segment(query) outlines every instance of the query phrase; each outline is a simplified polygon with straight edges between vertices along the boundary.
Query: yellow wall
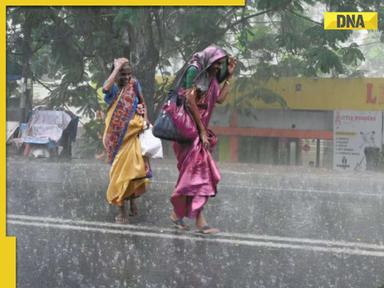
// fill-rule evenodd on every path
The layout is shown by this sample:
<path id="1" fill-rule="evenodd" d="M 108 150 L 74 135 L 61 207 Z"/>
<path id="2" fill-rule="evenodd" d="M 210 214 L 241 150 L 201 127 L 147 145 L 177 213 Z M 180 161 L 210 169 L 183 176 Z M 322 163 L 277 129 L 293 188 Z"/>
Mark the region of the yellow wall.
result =
<path id="1" fill-rule="evenodd" d="M 384 78 L 339 79 L 325 79 L 303 78 L 281 78 L 278 80 L 269 80 L 264 87 L 270 89 L 284 98 L 288 105 L 289 109 L 308 110 L 339 110 L 380 111 L 384 110 Z M 262 101 L 256 99 L 252 101 L 254 106 L 259 109 L 280 109 L 281 107 L 278 103 L 266 104 Z M 370 86 L 372 93 L 369 95 Z M 241 97 L 240 92 L 236 97 Z M 232 92 L 231 98 L 235 97 Z"/>

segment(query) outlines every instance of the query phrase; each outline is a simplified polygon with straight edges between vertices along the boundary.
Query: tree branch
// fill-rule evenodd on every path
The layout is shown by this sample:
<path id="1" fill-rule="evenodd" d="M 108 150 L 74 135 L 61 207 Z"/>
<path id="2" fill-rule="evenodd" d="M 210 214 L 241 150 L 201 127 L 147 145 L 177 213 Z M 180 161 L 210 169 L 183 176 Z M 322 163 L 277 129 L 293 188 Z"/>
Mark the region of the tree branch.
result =
<path id="1" fill-rule="evenodd" d="M 318 25 L 322 26 L 324 24 L 316 21 L 315 21 L 312 19 L 306 16 L 300 14 L 290 9 L 287 11 L 294 15 L 298 17 L 306 20 Z"/>
<path id="2" fill-rule="evenodd" d="M 32 50 L 34 51 L 31 51 L 32 55 L 34 54 L 39 50 L 45 46 L 47 42 L 45 42 L 41 41 L 41 45 L 37 47 L 34 47 L 36 48 Z"/>
<path id="3" fill-rule="evenodd" d="M 44 83 L 39 79 L 33 75 L 33 80 L 34 80 L 44 87 L 45 88 L 50 92 L 51 92 L 54 90 L 52 89 Z"/>
<path id="4" fill-rule="evenodd" d="M 275 11 L 275 9 L 270 9 L 260 12 L 256 13 L 246 16 L 243 18 L 239 19 L 239 20 L 232 23 L 226 27 L 225 32 L 233 28 L 239 24 L 241 24 L 247 20 L 251 18 L 259 16 L 270 12 Z"/>
<path id="5" fill-rule="evenodd" d="M 159 18 L 160 17 L 158 13 L 154 12 L 154 18 L 156 25 L 156 26 L 158 33 L 158 38 L 160 43 L 160 47 L 163 47 L 164 45 L 163 33 L 163 29 L 162 24 Z"/>
<path id="6" fill-rule="evenodd" d="M 237 7 L 232 7 L 234 8 L 230 9 L 227 13 L 223 14 L 221 18 L 217 21 L 216 26 L 219 27 L 219 26 L 223 21 L 223 20 L 227 19 L 228 15 L 232 14 L 234 12 L 239 8 Z"/>

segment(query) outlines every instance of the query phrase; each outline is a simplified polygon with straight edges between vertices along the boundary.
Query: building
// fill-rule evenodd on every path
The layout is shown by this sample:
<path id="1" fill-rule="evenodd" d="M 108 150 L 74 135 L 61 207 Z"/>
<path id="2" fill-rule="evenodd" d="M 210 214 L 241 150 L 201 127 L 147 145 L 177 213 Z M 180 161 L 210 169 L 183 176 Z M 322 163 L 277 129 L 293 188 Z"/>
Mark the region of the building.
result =
<path id="1" fill-rule="evenodd" d="M 248 97 L 247 101 L 238 101 L 242 96 L 260 88 L 247 85 L 248 91 L 237 92 L 232 90 L 228 100 L 229 105 L 217 108 L 211 123 L 212 128 L 220 138 L 218 150 L 218 159 L 224 161 L 230 161 L 251 162 L 267 164 L 282 164 L 332 167 L 334 131 L 334 111 L 354 111 L 384 111 L 384 78 L 334 79 L 295 78 L 280 78 L 271 80 L 263 84 L 263 89 L 273 92 L 268 104 L 260 98 L 256 92 L 254 97 Z M 383 141 L 381 137 L 381 146 Z"/>

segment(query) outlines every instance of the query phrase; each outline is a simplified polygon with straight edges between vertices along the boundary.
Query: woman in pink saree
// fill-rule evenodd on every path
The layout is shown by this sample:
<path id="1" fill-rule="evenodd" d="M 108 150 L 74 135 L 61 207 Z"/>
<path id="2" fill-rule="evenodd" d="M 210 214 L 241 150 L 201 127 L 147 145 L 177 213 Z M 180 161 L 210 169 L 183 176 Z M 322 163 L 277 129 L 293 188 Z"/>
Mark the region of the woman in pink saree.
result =
<path id="1" fill-rule="evenodd" d="M 194 54 L 186 70 L 183 84 L 181 89 L 185 89 L 186 104 L 195 122 L 199 132 L 199 136 L 190 143 L 179 143 L 175 142 L 173 146 L 176 156 L 178 164 L 179 176 L 176 186 L 171 198 L 171 202 L 174 208 L 171 217 L 172 222 L 180 229 L 188 229 L 183 220 L 184 217 L 196 219 L 196 226 L 199 232 L 206 234 L 218 233 L 218 229 L 213 228 L 208 225 L 203 213 L 203 208 L 210 197 L 214 197 L 217 192 L 217 185 L 220 179 L 220 173 L 216 164 L 212 157 L 211 153 L 217 141 L 216 137 L 212 131 L 207 128 L 214 108 L 216 103 L 223 103 L 228 95 L 230 82 L 236 66 L 237 62 L 235 58 L 229 57 L 225 51 L 217 46 L 212 45 L 199 52 Z M 222 70 L 226 70 L 225 74 Z M 224 83 L 220 86 L 220 82 Z"/>

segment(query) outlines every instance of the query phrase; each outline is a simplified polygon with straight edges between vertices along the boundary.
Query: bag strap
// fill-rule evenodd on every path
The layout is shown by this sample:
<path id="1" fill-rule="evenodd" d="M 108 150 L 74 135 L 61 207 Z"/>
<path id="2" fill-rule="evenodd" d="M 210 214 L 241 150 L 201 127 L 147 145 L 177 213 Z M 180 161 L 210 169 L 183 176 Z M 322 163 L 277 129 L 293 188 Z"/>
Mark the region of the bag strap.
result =
<path id="1" fill-rule="evenodd" d="M 185 76 L 188 69 L 191 65 L 188 63 L 186 63 L 179 71 L 176 76 L 175 81 L 174 79 L 173 83 L 171 87 L 171 90 L 178 90 L 180 88 L 182 80 L 184 79 L 184 75 Z"/>
<path id="2" fill-rule="evenodd" d="M 188 69 L 191 65 L 189 62 L 186 62 L 182 68 L 178 71 L 175 79 L 174 80 L 170 89 L 173 90 L 177 90 L 180 88 L 181 82 L 183 79 Z M 196 51 L 192 53 L 187 59 L 191 59 L 195 53 L 197 53 Z M 198 75 L 197 75 L 195 79 L 193 80 L 195 81 Z M 200 74 L 199 72 L 198 74 Z"/>
<path id="3" fill-rule="evenodd" d="M 134 88 L 136 96 L 137 97 L 139 98 L 139 102 L 140 100 L 139 85 L 139 83 L 137 79 L 135 77 L 134 82 L 135 80 L 134 87 Z"/>

